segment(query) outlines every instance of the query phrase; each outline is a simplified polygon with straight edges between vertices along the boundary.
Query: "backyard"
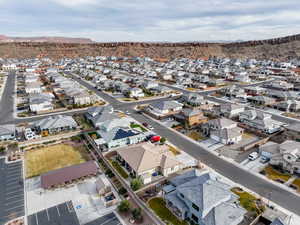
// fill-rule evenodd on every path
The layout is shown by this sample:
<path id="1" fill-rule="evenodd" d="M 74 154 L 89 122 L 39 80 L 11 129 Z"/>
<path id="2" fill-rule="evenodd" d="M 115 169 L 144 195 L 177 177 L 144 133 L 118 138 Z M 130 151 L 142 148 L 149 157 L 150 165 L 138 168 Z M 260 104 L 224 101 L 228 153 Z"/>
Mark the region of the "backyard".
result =
<path id="1" fill-rule="evenodd" d="M 177 225 L 188 225 L 188 223 L 184 221 L 180 221 L 165 205 L 165 201 L 161 198 L 157 197 L 158 198 L 153 198 L 148 201 L 149 206 L 164 222 L 168 224 Z"/>
<path id="2" fill-rule="evenodd" d="M 195 131 L 192 131 L 190 132 L 186 135 L 196 141 L 200 141 L 204 139 L 204 138 L 199 132 Z"/>
<path id="3" fill-rule="evenodd" d="M 59 144 L 43 147 L 38 149 L 28 150 L 25 153 L 26 177 L 28 178 L 40 175 L 49 171 L 65 167 L 82 163 L 90 159 L 88 154 L 85 148 L 82 144 L 67 144 L 61 143 L 63 144 Z"/>

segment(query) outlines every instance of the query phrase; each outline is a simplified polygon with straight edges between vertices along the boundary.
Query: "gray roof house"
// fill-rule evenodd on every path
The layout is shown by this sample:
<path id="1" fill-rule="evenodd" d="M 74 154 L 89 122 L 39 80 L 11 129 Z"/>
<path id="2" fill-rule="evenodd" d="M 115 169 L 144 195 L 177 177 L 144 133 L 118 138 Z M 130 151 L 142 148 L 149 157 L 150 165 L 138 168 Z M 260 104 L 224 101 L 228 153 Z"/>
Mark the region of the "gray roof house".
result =
<path id="1" fill-rule="evenodd" d="M 236 204 L 238 197 L 230 191 L 230 186 L 219 181 L 211 174 L 207 172 L 200 172 L 195 170 L 191 170 L 170 180 L 170 184 L 163 187 L 163 195 L 166 202 L 166 206 L 181 220 L 190 220 L 197 224 L 204 225 L 237 225 L 243 220 L 246 210 L 240 207 Z"/>
<path id="2" fill-rule="evenodd" d="M 0 125 L 0 141 L 13 140 L 15 140 L 16 136 L 15 138 L 16 132 L 16 128 L 14 124 L 8 124 L 4 125 Z"/>
<path id="3" fill-rule="evenodd" d="M 189 94 L 184 94 L 182 97 L 185 102 L 190 105 L 195 106 L 201 106 L 199 105 L 204 104 L 204 97 L 198 94 L 194 93 L 187 93 Z"/>
<path id="4" fill-rule="evenodd" d="M 239 127 L 237 127 L 237 123 L 233 121 L 226 118 L 219 118 L 217 119 L 211 120 L 201 126 L 202 129 L 204 134 L 208 135 L 212 139 L 223 144 L 231 144 L 240 142 L 242 139 L 243 129 Z"/>
<path id="5" fill-rule="evenodd" d="M 258 110 L 247 110 L 239 114 L 239 120 L 250 127 L 261 130 L 262 131 L 270 134 L 278 131 L 281 129 L 282 123 L 278 121 L 272 119 L 270 114 L 265 113 Z"/>
<path id="6" fill-rule="evenodd" d="M 56 115 L 58 116 L 52 116 L 33 122 L 33 127 L 34 127 L 41 131 L 47 131 L 51 134 L 52 133 L 56 133 L 67 130 L 76 129 L 78 125 L 74 119 L 73 120 L 72 116 L 60 115 Z"/>
<path id="7" fill-rule="evenodd" d="M 110 121 L 118 118 L 118 116 L 113 113 L 113 107 L 109 105 L 107 106 L 100 106 L 89 108 L 85 116 L 93 125 L 94 127 L 98 127 L 101 126 L 102 123 L 106 121 Z"/>
<path id="8" fill-rule="evenodd" d="M 151 112 L 152 113 L 159 116 L 162 116 L 170 114 L 174 114 L 179 112 L 182 110 L 183 104 L 180 103 L 176 101 L 172 100 L 173 101 L 162 101 L 149 104 L 149 108 Z"/>

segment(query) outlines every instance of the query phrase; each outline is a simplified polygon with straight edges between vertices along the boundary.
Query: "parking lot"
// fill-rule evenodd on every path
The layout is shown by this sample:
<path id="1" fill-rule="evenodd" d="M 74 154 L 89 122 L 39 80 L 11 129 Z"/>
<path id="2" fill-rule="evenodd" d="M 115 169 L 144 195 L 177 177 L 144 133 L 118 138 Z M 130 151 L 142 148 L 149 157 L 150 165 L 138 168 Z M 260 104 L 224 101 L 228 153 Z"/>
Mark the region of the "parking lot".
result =
<path id="1" fill-rule="evenodd" d="M 110 213 L 95 220 L 84 225 L 120 225 L 122 224 L 113 212 L 111 213 Z"/>
<path id="2" fill-rule="evenodd" d="M 7 164 L 6 165 L 4 157 L 0 161 L 0 203 L 1 201 L 0 208 L 0 224 L 4 224 L 6 222 L 19 217 L 24 216 L 24 187 L 23 180 L 22 163 L 21 161 L 13 163 Z"/>
<path id="3" fill-rule="evenodd" d="M 56 224 L 69 225 L 78 225 L 80 224 L 77 217 L 76 213 L 74 209 L 72 201 L 69 201 L 41 211 L 34 214 L 28 216 L 28 225 L 52 225 Z"/>

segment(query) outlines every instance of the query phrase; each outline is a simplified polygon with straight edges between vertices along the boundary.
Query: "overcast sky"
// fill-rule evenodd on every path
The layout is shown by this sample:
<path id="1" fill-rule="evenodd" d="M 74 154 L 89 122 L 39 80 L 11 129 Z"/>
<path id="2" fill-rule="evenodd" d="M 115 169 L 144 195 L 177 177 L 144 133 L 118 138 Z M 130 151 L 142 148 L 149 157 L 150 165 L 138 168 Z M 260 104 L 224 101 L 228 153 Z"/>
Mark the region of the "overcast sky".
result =
<path id="1" fill-rule="evenodd" d="M 56 36 L 87 37 L 97 41 L 200 41 L 233 40 L 263 39 L 300 33 L 300 7 L 299 0 L 0 0 L 0 34 L 12 36 Z"/>

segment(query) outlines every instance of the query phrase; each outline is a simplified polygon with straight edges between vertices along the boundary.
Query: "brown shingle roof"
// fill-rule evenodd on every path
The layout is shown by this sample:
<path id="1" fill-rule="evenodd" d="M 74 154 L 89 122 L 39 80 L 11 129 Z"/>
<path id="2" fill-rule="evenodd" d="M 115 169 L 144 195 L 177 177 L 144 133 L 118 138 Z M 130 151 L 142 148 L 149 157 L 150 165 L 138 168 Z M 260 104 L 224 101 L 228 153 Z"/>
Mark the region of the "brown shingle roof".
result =
<path id="1" fill-rule="evenodd" d="M 79 164 L 55 170 L 41 175 L 41 184 L 42 188 L 46 189 L 56 185 L 62 184 L 68 181 L 70 181 L 89 175 L 96 174 L 98 170 L 98 165 L 93 161 L 90 161 Z"/>

